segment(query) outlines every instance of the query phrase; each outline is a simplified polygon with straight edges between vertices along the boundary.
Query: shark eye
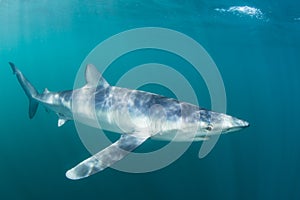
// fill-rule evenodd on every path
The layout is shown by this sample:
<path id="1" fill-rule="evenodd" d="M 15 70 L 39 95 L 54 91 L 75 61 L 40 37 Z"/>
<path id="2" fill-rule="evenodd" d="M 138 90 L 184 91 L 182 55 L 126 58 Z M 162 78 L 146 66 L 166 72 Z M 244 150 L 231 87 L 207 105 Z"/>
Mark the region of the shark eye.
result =
<path id="1" fill-rule="evenodd" d="M 209 125 L 205 128 L 207 131 L 211 131 L 213 129 L 213 125 L 211 124 L 207 124 Z"/>

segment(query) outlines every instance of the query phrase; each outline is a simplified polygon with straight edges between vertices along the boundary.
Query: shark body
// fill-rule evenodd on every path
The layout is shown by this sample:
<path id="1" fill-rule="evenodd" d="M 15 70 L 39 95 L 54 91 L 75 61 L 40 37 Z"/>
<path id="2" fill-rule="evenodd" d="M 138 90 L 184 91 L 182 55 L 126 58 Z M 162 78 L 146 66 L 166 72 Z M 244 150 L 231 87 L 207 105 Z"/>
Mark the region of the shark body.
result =
<path id="1" fill-rule="evenodd" d="M 106 148 L 80 163 L 66 172 L 66 176 L 71 179 L 79 179 L 87 177 L 100 171 L 110 166 L 123 158 L 149 138 L 178 141 L 198 141 L 207 140 L 212 135 L 236 131 L 249 126 L 249 122 L 221 113 L 215 112 L 187 103 L 155 94 L 138 90 L 132 90 L 125 88 L 111 86 L 107 82 L 93 65 L 87 65 L 85 73 L 86 85 L 78 89 L 59 92 L 50 92 L 46 88 L 42 94 L 38 92 L 13 63 L 9 63 L 19 82 L 29 99 L 29 117 L 33 118 L 40 103 L 49 110 L 54 111 L 58 116 L 58 126 L 61 126 L 69 120 L 73 120 L 75 115 L 78 121 L 89 126 L 98 127 L 99 123 L 101 128 L 107 130 L 120 133 L 121 135 L 120 139 Z"/>

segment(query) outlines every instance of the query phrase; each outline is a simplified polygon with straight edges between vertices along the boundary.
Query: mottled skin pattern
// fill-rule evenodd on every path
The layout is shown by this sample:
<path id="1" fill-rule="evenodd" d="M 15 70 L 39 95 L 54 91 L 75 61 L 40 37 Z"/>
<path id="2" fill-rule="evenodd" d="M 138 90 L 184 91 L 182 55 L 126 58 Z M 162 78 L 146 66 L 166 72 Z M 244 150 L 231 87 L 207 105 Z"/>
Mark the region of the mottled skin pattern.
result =
<path id="1" fill-rule="evenodd" d="M 115 131 L 119 129 L 121 134 L 130 134 L 135 133 L 142 137 L 149 137 L 158 134 L 163 139 L 167 132 L 173 131 L 185 133 L 186 131 L 186 138 L 181 137 L 184 141 L 193 139 L 193 137 L 189 138 L 190 129 L 196 131 L 199 125 L 199 121 L 200 109 L 196 106 L 173 99 L 146 92 L 115 87 L 101 88 L 98 87 L 95 91 L 91 91 L 90 96 L 95 96 L 95 103 L 94 107 L 97 115 L 97 119 L 102 124 L 109 124 L 108 127 L 104 125 L 104 129 Z M 82 99 L 75 105 L 82 105 L 89 100 L 87 99 Z M 86 110 L 91 110 L 90 104 L 86 104 Z M 88 91 L 77 91 L 82 98 L 81 94 Z M 80 116 L 84 117 L 83 111 Z M 86 117 L 90 114 L 86 113 Z M 83 88 L 82 90 L 88 90 Z"/>
<path id="2" fill-rule="evenodd" d="M 41 104 L 49 110 L 54 111 L 59 117 L 58 126 L 62 126 L 66 121 L 74 119 L 82 123 L 92 126 L 98 127 L 98 122 L 102 129 L 122 133 L 121 138 L 110 146 L 80 163 L 65 174 L 69 179 L 80 179 L 91 175 L 108 167 L 121 159 L 149 138 L 178 141 L 196 141 L 207 140 L 212 135 L 231 132 L 249 126 L 248 122 L 233 117 L 225 114 L 215 112 L 200 108 L 194 105 L 148 92 L 110 86 L 93 65 L 88 65 L 86 69 L 85 75 L 87 83 L 84 87 L 74 90 L 58 92 L 50 92 L 46 89 L 41 95 L 37 91 L 16 67 L 11 62 L 10 64 L 13 70 L 30 101 L 29 115 L 31 119 L 34 115 L 38 104 Z"/>
<path id="3" fill-rule="evenodd" d="M 77 107 L 81 107 L 80 113 L 82 117 L 88 118 L 88 121 L 93 120 L 98 120 L 102 124 L 105 129 L 126 134 L 139 133 L 139 136 L 146 137 L 155 136 L 152 138 L 167 140 L 174 139 L 174 133 L 177 134 L 175 141 L 190 141 L 208 139 L 209 135 L 231 132 L 236 129 L 244 127 L 246 122 L 225 114 L 213 112 L 188 103 L 178 101 L 178 100 L 143 91 L 132 90 L 112 86 L 105 88 L 99 86 L 95 89 L 83 88 L 75 92 L 73 98 L 80 96 L 80 101 L 75 100 Z M 89 117 L 91 109 L 95 110 L 97 119 Z M 94 96 L 94 105 L 89 104 L 90 96 Z M 76 108 L 73 108 L 73 113 L 76 112 Z M 83 110 L 88 111 L 86 114 Z M 106 124 L 109 124 L 108 128 Z"/>

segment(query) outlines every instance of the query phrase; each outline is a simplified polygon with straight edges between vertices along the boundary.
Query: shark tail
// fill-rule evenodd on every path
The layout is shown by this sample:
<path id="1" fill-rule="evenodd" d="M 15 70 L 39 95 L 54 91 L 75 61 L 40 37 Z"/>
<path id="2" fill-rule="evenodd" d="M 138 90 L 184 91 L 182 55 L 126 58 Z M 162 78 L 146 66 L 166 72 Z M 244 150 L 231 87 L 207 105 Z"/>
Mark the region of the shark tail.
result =
<path id="1" fill-rule="evenodd" d="M 27 96 L 29 100 L 29 116 L 31 120 L 34 116 L 37 110 L 38 106 L 38 102 L 36 98 L 37 98 L 38 92 L 26 78 L 13 63 L 9 62 L 14 74 L 16 75 L 19 82 L 24 91 Z"/>

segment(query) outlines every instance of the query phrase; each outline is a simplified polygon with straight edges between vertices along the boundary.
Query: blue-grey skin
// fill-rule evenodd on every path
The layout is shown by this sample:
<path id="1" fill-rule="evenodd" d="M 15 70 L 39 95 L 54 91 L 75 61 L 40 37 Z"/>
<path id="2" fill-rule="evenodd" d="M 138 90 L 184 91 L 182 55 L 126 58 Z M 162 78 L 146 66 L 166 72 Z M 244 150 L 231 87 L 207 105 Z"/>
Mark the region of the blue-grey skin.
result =
<path id="1" fill-rule="evenodd" d="M 93 65 L 87 65 L 85 76 L 87 82 L 84 87 L 74 90 L 59 92 L 49 92 L 47 89 L 40 95 L 17 68 L 10 62 L 13 71 L 16 75 L 30 102 L 29 115 L 31 119 L 33 117 L 39 104 L 41 104 L 49 110 L 54 111 L 59 116 L 58 126 L 62 126 L 66 121 L 74 119 L 90 126 L 96 127 L 100 124 L 101 128 L 107 130 L 117 132 L 122 134 L 119 140 L 101 151 L 80 163 L 73 168 L 66 172 L 66 176 L 71 179 L 79 179 L 87 177 L 108 167 L 123 158 L 146 140 L 150 138 L 177 141 L 198 141 L 207 140 L 212 135 L 236 131 L 245 127 L 250 126 L 248 122 L 233 117 L 228 115 L 207 110 L 194 105 L 151 93 L 142 91 L 110 86 Z"/>

